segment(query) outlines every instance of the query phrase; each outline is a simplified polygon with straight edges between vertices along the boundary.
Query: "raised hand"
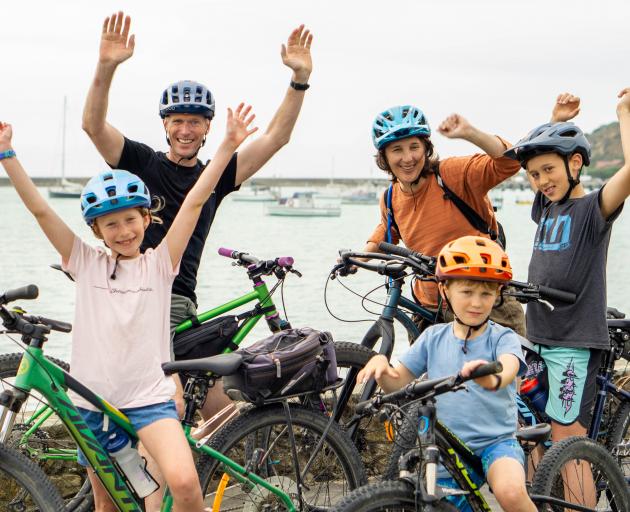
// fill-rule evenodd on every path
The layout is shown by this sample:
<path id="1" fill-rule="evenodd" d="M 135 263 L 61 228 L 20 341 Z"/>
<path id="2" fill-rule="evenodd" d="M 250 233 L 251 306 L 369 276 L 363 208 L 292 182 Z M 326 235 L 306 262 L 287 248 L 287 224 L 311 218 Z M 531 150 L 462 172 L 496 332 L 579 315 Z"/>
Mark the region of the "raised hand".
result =
<path id="1" fill-rule="evenodd" d="M 310 50 L 313 36 L 308 29 L 304 30 L 304 25 L 301 25 L 292 31 L 288 39 L 286 46 L 283 44 L 281 50 L 281 55 L 283 63 L 294 71 L 293 80 L 299 83 L 306 83 L 312 71 L 312 62 Z"/>
<path id="2" fill-rule="evenodd" d="M 466 139 L 472 134 L 474 130 L 472 126 L 465 118 L 458 114 L 450 114 L 438 127 L 438 132 L 448 138 L 462 138 Z"/>
<path id="3" fill-rule="evenodd" d="M 12 127 L 9 123 L 4 123 L 0 121 L 0 151 L 5 151 L 11 148 L 12 131 Z"/>
<path id="4" fill-rule="evenodd" d="M 99 61 L 102 63 L 118 65 L 132 56 L 135 45 L 135 35 L 129 35 L 131 20 L 129 16 L 124 17 L 124 12 L 120 11 L 106 18 L 103 25 L 99 55 Z"/>
<path id="5" fill-rule="evenodd" d="M 623 89 L 619 92 L 618 97 L 620 100 L 617 106 L 617 114 L 625 114 L 630 113 L 630 87 L 628 87 Z"/>
<path id="6" fill-rule="evenodd" d="M 551 122 L 565 122 L 571 120 L 579 114 L 580 110 L 580 98 L 569 93 L 561 93 L 557 98 L 552 111 Z"/>
<path id="7" fill-rule="evenodd" d="M 237 147 L 249 136 L 258 130 L 258 127 L 248 128 L 255 118 L 255 114 L 250 114 L 251 106 L 249 105 L 245 107 L 244 103 L 240 103 L 234 112 L 228 107 L 228 111 L 225 140 Z"/>

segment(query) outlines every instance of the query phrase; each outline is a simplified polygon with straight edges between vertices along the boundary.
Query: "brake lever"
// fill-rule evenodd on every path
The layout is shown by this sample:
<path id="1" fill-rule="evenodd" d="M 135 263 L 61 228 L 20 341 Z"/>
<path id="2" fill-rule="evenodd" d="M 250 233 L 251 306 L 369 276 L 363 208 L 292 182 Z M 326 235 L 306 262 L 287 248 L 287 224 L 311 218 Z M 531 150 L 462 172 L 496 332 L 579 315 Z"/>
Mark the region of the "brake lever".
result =
<path id="1" fill-rule="evenodd" d="M 302 277 L 302 273 L 301 273 L 297 270 L 292 267 L 288 269 L 289 271 L 290 272 L 295 274 L 300 278 Z"/>

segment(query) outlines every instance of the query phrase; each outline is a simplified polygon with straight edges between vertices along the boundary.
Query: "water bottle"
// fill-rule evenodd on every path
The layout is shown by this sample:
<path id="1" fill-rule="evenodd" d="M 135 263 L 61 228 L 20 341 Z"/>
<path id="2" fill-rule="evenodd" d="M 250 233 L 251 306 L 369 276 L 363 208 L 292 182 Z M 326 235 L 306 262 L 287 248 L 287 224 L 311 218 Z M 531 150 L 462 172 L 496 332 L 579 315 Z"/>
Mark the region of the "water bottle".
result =
<path id="1" fill-rule="evenodd" d="M 547 391 L 540 383 L 537 377 L 530 377 L 523 380 L 520 389 L 520 394 L 527 397 L 529 401 L 535 409 L 544 413 L 548 397 Z"/>
<path id="2" fill-rule="evenodd" d="M 118 431 L 110 435 L 107 446 L 107 450 L 114 459 L 139 497 L 143 498 L 155 492 L 159 487 L 157 483 L 145 468 L 146 464 L 144 459 L 140 455 L 136 449 L 132 447 L 131 441 L 127 435 L 122 431 Z"/>

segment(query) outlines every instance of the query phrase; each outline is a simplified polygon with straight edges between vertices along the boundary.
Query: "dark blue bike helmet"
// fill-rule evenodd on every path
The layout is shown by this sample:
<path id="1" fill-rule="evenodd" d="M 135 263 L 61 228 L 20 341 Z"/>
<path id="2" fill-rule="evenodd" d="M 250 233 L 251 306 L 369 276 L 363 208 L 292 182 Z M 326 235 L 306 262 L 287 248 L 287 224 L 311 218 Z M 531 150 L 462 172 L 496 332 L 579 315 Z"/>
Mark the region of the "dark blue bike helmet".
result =
<path id="1" fill-rule="evenodd" d="M 90 179 L 81 193 L 81 207 L 83 216 L 87 224 L 91 226 L 95 219 L 118 210 L 139 207 L 150 208 L 151 204 L 150 194 L 145 184 L 138 176 L 123 170 L 114 170 L 104 172 Z"/>
<path id="2" fill-rule="evenodd" d="M 172 84 L 164 90 L 161 97 L 159 111 L 160 117 L 164 118 L 171 114 L 181 113 L 192 114 L 199 114 L 209 119 L 213 118 L 215 111 L 215 101 L 213 95 L 205 86 L 197 82 L 193 81 L 184 80 Z"/>
<path id="3" fill-rule="evenodd" d="M 505 156 L 519 161 L 524 168 L 528 160 L 537 155 L 548 153 L 557 153 L 563 156 L 570 156 L 575 153 L 581 154 L 584 163 L 587 167 L 590 163 L 591 146 L 581 129 L 572 122 L 560 122 L 558 123 L 546 123 L 536 128 L 504 153 Z"/>
<path id="4" fill-rule="evenodd" d="M 372 130 L 372 136 L 373 142 L 377 150 L 381 149 L 386 145 L 397 140 L 413 136 L 426 137 L 430 137 L 431 130 L 425 115 L 420 109 L 411 105 L 391 107 L 377 115 L 373 123 Z"/>

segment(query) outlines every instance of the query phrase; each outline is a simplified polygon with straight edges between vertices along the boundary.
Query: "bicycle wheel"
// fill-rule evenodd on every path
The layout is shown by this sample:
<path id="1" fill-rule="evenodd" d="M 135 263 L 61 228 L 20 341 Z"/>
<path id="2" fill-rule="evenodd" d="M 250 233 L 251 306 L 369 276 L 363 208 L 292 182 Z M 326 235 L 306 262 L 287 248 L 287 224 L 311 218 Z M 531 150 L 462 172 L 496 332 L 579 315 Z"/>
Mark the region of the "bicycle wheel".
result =
<path id="1" fill-rule="evenodd" d="M 355 432 L 352 428 L 351 421 L 354 415 L 356 404 L 364 389 L 364 385 L 356 382 L 356 375 L 377 352 L 358 344 L 350 342 L 336 342 L 335 347 L 339 376 L 345 380 L 349 378 L 353 379 L 354 385 L 352 391 L 352 395 L 345 408 L 340 419 L 340 424 L 348 431 L 352 432 L 352 438 L 360 453 L 369 477 L 383 475 L 392 446 L 389 423 L 381 421 L 375 416 L 366 416 L 359 419 Z M 332 403 L 330 392 L 324 396 L 326 404 Z M 340 392 L 341 388 L 335 391 Z"/>
<path id="2" fill-rule="evenodd" d="M 247 409 L 219 429 L 209 440 L 208 445 L 290 495 L 298 510 L 328 510 L 343 495 L 366 482 L 365 472 L 359 454 L 347 436 L 336 423 L 332 423 L 320 449 L 315 451 L 329 422 L 328 418 L 321 414 L 296 404 L 290 405 L 297 458 L 293 455 L 286 415 L 282 404 L 274 404 L 266 406 Z M 204 454 L 198 459 L 197 468 L 206 503 L 213 503 L 213 509 L 253 511 L 266 510 L 284 510 L 283 504 L 270 492 L 259 486 L 240 483 L 222 463 Z M 297 468 L 302 476 L 302 504 L 298 501 Z"/>
<path id="3" fill-rule="evenodd" d="M 532 495 L 548 496 L 562 499 L 570 503 L 583 505 L 596 510 L 609 510 L 621 512 L 630 510 L 630 491 L 616 462 L 611 455 L 604 447 L 585 437 L 571 437 L 554 444 L 545 454 L 536 471 L 531 490 Z M 537 500 L 540 511 L 564 511 L 565 507 L 549 504 L 544 504 Z"/>
<path id="4" fill-rule="evenodd" d="M 607 437 L 606 447 L 617 461 L 627 482 L 630 480 L 630 441 L 629 437 L 630 421 L 630 403 L 626 402 L 622 402 L 615 412 L 609 426 L 609 434 Z"/>
<path id="5" fill-rule="evenodd" d="M 38 466 L 18 451 L 0 444 L 0 510 L 6 511 L 25 512 L 35 511 L 46 512 L 57 512 L 64 509 L 64 502 L 55 487 Z"/>
<path id="6" fill-rule="evenodd" d="M 443 500 L 431 505 L 425 505 L 421 503 L 416 503 L 413 486 L 407 481 L 393 481 L 380 482 L 361 487 L 348 494 L 337 503 L 336 508 L 338 512 L 412 512 L 416 511 L 457 512 L 457 507 Z"/>
<path id="7" fill-rule="evenodd" d="M 44 472 L 51 480 L 66 501 L 65 510 L 69 512 L 87 512 L 93 509 L 93 497 L 89 480 L 84 469 L 76 463 L 76 455 L 69 457 L 70 453 L 75 454 L 76 444 L 61 421 L 54 413 L 38 428 L 28 435 L 27 433 L 34 424 L 33 415 L 45 405 L 45 398 L 33 390 L 16 416 L 12 433 L 7 441 L 8 445 L 19 450 L 31 459 L 36 460 Z M 0 354 L 0 383 L 2 390 L 11 388 L 22 357 L 22 353 Z M 69 367 L 68 363 L 52 357 L 47 358 L 67 371 Z M 52 458 L 62 455 L 66 459 L 71 458 L 73 460 L 63 460 Z"/>

